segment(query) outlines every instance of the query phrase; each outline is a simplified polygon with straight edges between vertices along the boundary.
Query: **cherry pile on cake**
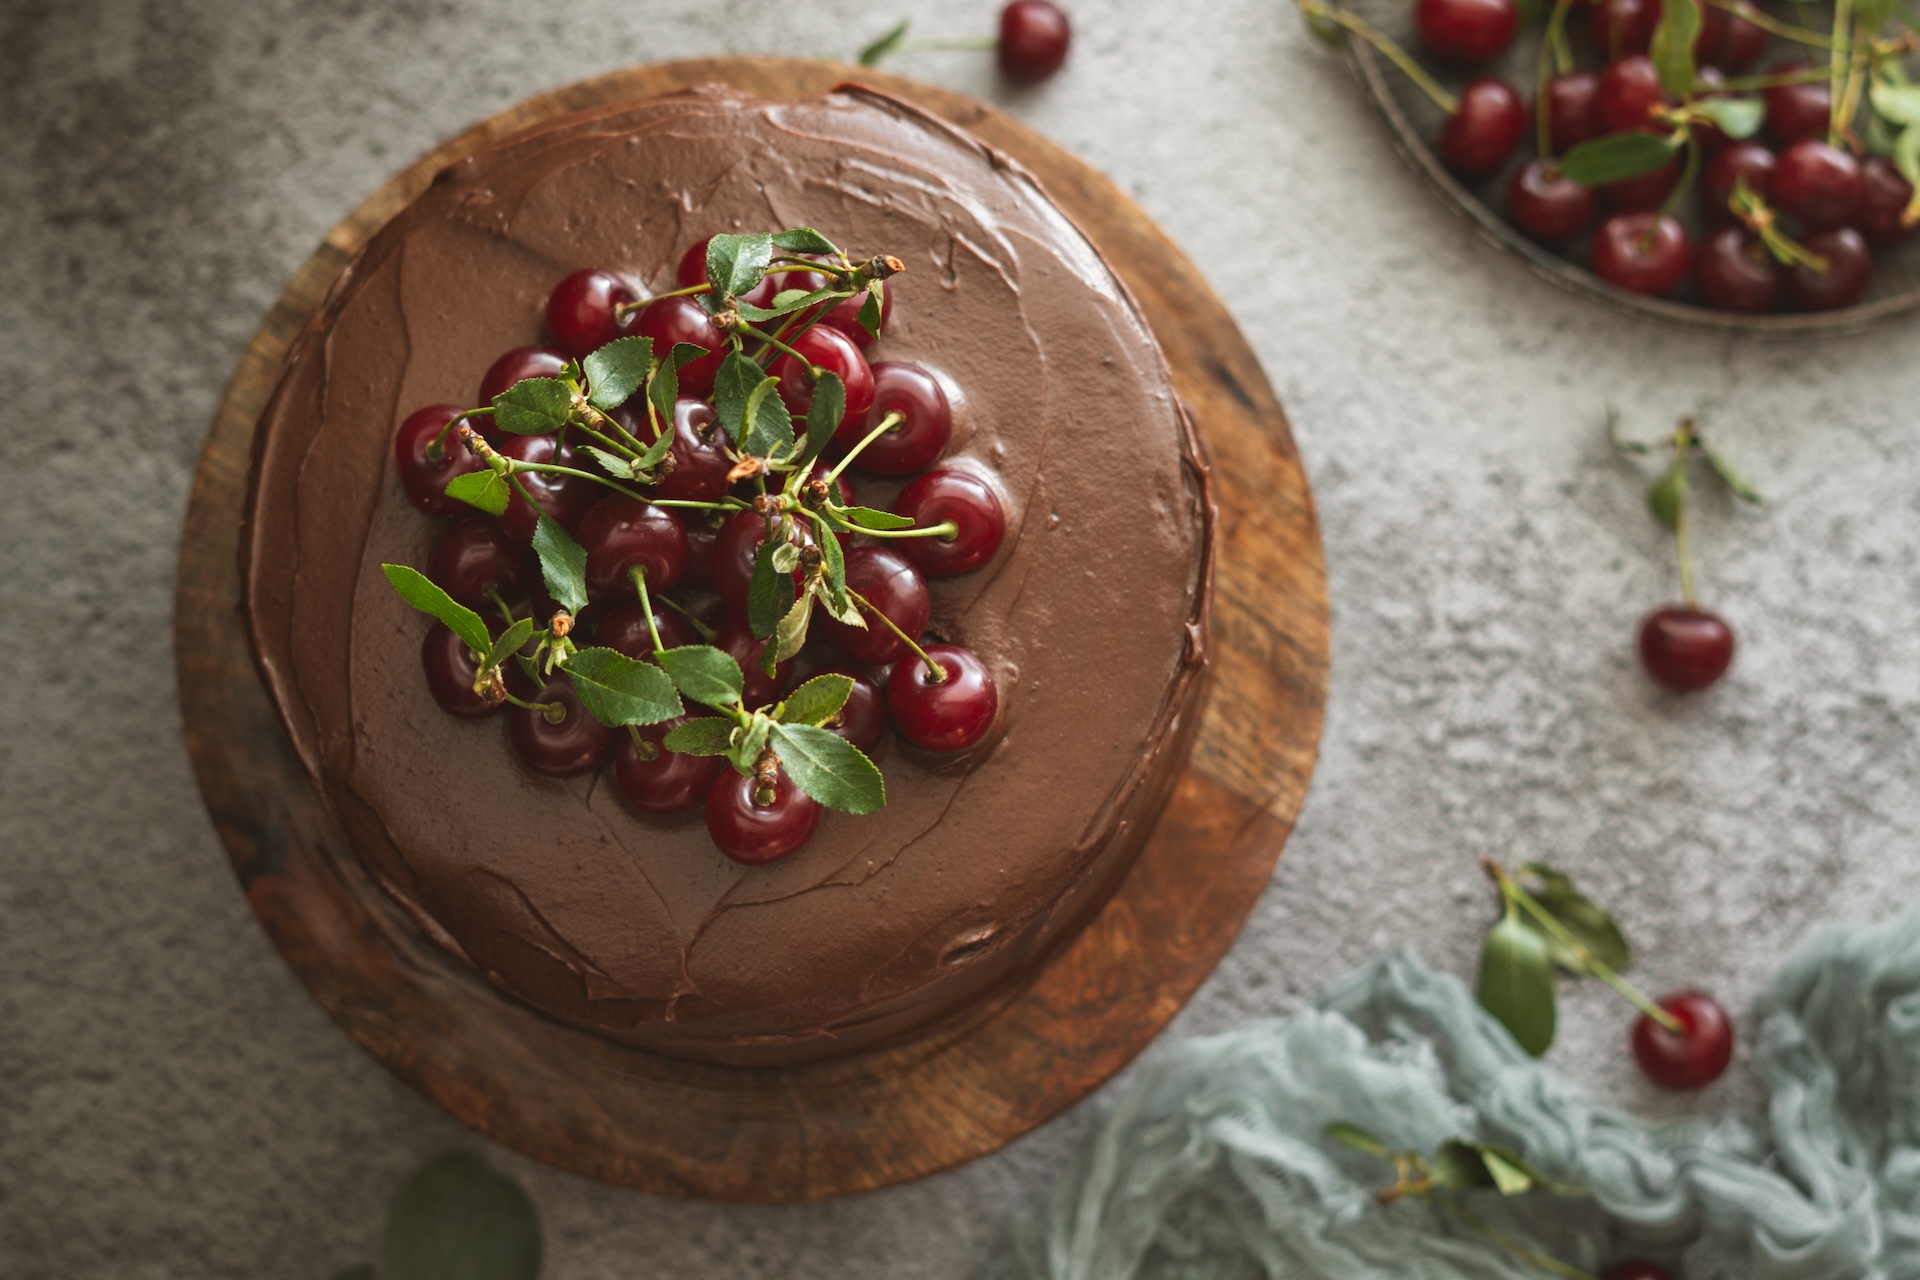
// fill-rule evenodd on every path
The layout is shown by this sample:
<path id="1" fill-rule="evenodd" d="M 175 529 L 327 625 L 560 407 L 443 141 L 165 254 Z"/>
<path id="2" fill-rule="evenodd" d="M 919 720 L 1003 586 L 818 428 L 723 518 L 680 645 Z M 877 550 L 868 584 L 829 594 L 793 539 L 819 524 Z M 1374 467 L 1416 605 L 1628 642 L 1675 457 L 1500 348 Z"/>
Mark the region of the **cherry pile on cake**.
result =
<path id="1" fill-rule="evenodd" d="M 384 927 L 429 943 L 510 996 L 501 1016 L 542 1016 L 652 1052 L 745 1066 L 799 1062 L 901 1040 L 988 1007 L 1090 919 L 1131 867 L 1182 771 L 1204 700 L 1212 534 L 1205 465 L 1158 343 L 1110 265 L 1019 166 L 943 120 L 865 88 L 781 101 L 710 87 L 563 118 L 455 163 L 370 239 L 294 343 L 257 430 L 243 548 L 244 622 L 266 687 Z"/>

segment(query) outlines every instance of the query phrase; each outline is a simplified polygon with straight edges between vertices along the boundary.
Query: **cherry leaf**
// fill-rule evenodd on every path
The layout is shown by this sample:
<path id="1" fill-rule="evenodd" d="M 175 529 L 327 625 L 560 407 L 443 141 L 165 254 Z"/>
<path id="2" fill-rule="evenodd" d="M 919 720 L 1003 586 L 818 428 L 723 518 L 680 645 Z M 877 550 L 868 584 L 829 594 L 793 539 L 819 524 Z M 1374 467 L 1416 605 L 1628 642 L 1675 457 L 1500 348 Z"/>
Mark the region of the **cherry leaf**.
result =
<path id="1" fill-rule="evenodd" d="M 772 237 L 772 244 L 787 253 L 802 254 L 807 253 L 840 256 L 841 250 L 832 242 L 812 227 L 798 227 L 779 232 Z"/>
<path id="2" fill-rule="evenodd" d="M 608 451 L 589 444 L 577 446 L 587 454 L 611 477 L 621 480 L 635 479 L 635 469 L 643 469 L 638 462 L 623 458 Z"/>
<path id="3" fill-rule="evenodd" d="M 840 711 L 853 691 L 853 680 L 844 674 L 828 673 L 814 677 L 798 686 L 785 699 L 776 718 L 782 723 L 820 726 Z"/>
<path id="4" fill-rule="evenodd" d="M 739 352 L 733 352 L 721 365 L 716 374 L 713 395 L 713 401 L 719 423 L 732 441 L 739 443 L 745 439 L 745 414 L 748 397 L 765 377 L 764 371 L 753 361 Z"/>
<path id="5" fill-rule="evenodd" d="M 506 510 L 512 495 L 511 486 L 504 477 L 490 470 L 464 473 L 454 478 L 445 488 L 447 495 L 469 504 L 490 515 L 499 516 Z"/>
<path id="6" fill-rule="evenodd" d="M 815 596 L 809 589 L 800 596 L 781 617 L 775 629 L 772 642 L 762 656 L 762 667 L 771 676 L 773 667 L 796 656 L 805 645 Z"/>
<path id="7" fill-rule="evenodd" d="M 535 628 L 532 618 L 523 618 L 516 621 L 499 637 L 485 654 L 482 664 L 482 670 L 489 670 L 502 664 L 507 658 L 520 650 L 532 637 Z"/>
<path id="8" fill-rule="evenodd" d="M 800 462 L 809 461 L 822 453 L 840 427 L 845 417 L 846 394 L 843 380 L 835 373 L 828 371 L 823 374 L 815 386 L 807 417 L 807 427 L 804 450 Z"/>
<path id="9" fill-rule="evenodd" d="M 1565 929 L 1591 957 L 1618 973 L 1631 966 L 1631 949 L 1615 922 L 1603 908 L 1576 890 L 1569 876 L 1539 863 L 1529 863 L 1522 870 L 1535 883 L 1523 886 L 1547 913 Z M 1583 975 L 1592 971 L 1582 956 L 1551 935 L 1530 916 L 1521 917 L 1531 927 L 1539 928 L 1546 940 L 1554 963 L 1571 973 Z"/>
<path id="10" fill-rule="evenodd" d="M 786 544 L 777 540 L 769 540 L 760 544 L 756 552 L 755 565 L 748 592 L 748 621 L 751 632 L 759 640 L 772 636 L 781 618 L 792 606 L 794 595 L 790 573 L 783 573 L 776 567 L 775 556 L 779 547 Z"/>
<path id="11" fill-rule="evenodd" d="M 778 380 L 772 377 L 763 377 L 750 391 L 742 408 L 745 435 L 739 439 L 741 452 L 754 457 L 765 458 L 792 448 L 794 432 L 791 416 L 784 402 L 776 392 Z"/>
<path id="12" fill-rule="evenodd" d="M 1901 85 L 1886 81 L 1877 81 L 1869 90 L 1870 100 L 1875 111 L 1879 116 L 1893 123 L 1904 126 L 1920 125 L 1920 85 Z"/>
<path id="13" fill-rule="evenodd" d="M 914 521 L 910 518 L 892 512 L 864 507 L 855 506 L 840 509 L 838 513 L 849 524 L 865 529 L 885 530 L 895 530 L 913 527 Z"/>
<path id="14" fill-rule="evenodd" d="M 1696 446 L 1705 458 L 1713 471 L 1735 496 L 1744 501 L 1757 505 L 1764 503 L 1761 495 L 1731 467 L 1721 455 L 1703 442 L 1696 441 Z"/>
<path id="15" fill-rule="evenodd" d="M 724 651 L 709 645 L 690 645 L 656 652 L 655 659 L 684 697 L 710 706 L 722 708 L 739 705 L 743 696 L 744 676 L 736 660 Z"/>
<path id="16" fill-rule="evenodd" d="M 408 605 L 439 620 L 463 640 L 471 650 L 485 655 L 492 647 L 492 638 L 480 615 L 455 601 L 441 588 L 416 570 L 404 565 L 383 564 L 382 569 L 391 585 Z"/>
<path id="17" fill-rule="evenodd" d="M 542 1267 L 542 1235 L 535 1207 L 518 1183 L 497 1173 L 473 1155 L 457 1153 L 440 1157 L 417 1172 L 401 1188 L 390 1203 L 384 1239 L 385 1274 L 392 1280 L 537 1280 Z"/>
<path id="18" fill-rule="evenodd" d="M 871 813 L 885 805 L 885 782 L 878 768 L 856 746 L 834 733 L 811 725 L 776 723 L 770 727 L 770 741 L 789 778 L 798 788 L 825 807 L 857 815 Z"/>
<path id="19" fill-rule="evenodd" d="M 1696 74 L 1694 48 L 1701 29 L 1702 19 L 1698 0 L 1667 0 L 1662 7 L 1660 19 L 1652 37 L 1650 55 L 1661 85 L 1673 98 L 1683 101 L 1692 96 Z"/>
<path id="20" fill-rule="evenodd" d="M 1665 166 L 1678 151 L 1678 136 L 1663 137 L 1641 132 L 1631 132 L 1591 140 L 1576 145 L 1560 161 L 1561 172 L 1569 180 L 1581 186 L 1595 187 L 1651 173 Z"/>
<path id="21" fill-rule="evenodd" d="M 875 279 L 870 284 L 857 316 L 858 323 L 874 338 L 879 338 L 884 314 L 883 282 Z"/>
<path id="22" fill-rule="evenodd" d="M 885 34 L 862 49 L 857 58 L 858 66 L 877 66 L 883 58 L 896 49 L 904 40 L 910 28 L 910 21 L 903 20 Z"/>
<path id="23" fill-rule="evenodd" d="M 1752 137 L 1761 128 L 1765 115 L 1764 101 L 1748 97 L 1702 99 L 1691 104 L 1692 109 L 1712 121 L 1721 132 L 1731 139 L 1739 140 Z"/>
<path id="24" fill-rule="evenodd" d="M 738 740 L 728 752 L 728 759 L 734 769 L 742 775 L 751 776 L 758 758 L 767 745 L 772 725 L 771 719 L 763 713 L 755 712 L 739 734 Z"/>
<path id="25" fill-rule="evenodd" d="M 752 321 L 759 322 L 778 318 L 806 308 L 827 300 L 850 296 L 848 290 L 836 284 L 827 286 L 810 292 L 796 290 L 784 291 L 773 300 L 774 304 L 770 309 L 743 302 L 736 302 L 736 308 L 742 317 Z"/>
<path id="26" fill-rule="evenodd" d="M 530 378 L 518 382 L 493 399 L 494 421 L 499 430 L 512 434 L 553 434 L 570 422 L 572 410 L 572 390 L 566 382 L 553 378 Z"/>
<path id="27" fill-rule="evenodd" d="M 717 756 L 727 754 L 730 748 L 730 739 L 735 726 L 732 720 L 721 717 L 699 717 L 685 722 L 669 731 L 662 740 L 662 744 L 668 751 L 691 756 Z"/>
<path id="28" fill-rule="evenodd" d="M 1677 529 L 1687 494 L 1686 458 L 1682 456 L 1677 458 L 1650 486 L 1646 496 L 1649 508 L 1656 519 L 1670 529 Z"/>
<path id="29" fill-rule="evenodd" d="M 774 238 L 767 233 L 761 232 L 742 235 L 716 234 L 708 242 L 706 258 L 708 280 L 716 294 L 723 296 L 744 294 L 754 288 L 764 278 L 770 261 Z"/>
<path id="30" fill-rule="evenodd" d="M 1542 934 L 1522 921 L 1511 907 L 1487 934 L 1481 957 L 1476 997 L 1480 1005 L 1509 1031 L 1522 1049 L 1534 1057 L 1542 1056 L 1552 1044 L 1556 1028 L 1556 1012 L 1550 951 Z"/>
<path id="31" fill-rule="evenodd" d="M 1496 1185 L 1479 1146 L 1458 1139 L 1445 1142 L 1435 1153 L 1430 1165 L 1430 1178 L 1434 1185 L 1454 1190 L 1490 1189 Z"/>
<path id="32" fill-rule="evenodd" d="M 630 658 L 614 649 L 593 647 L 578 650 L 569 657 L 564 668 L 583 707 L 599 722 L 609 727 L 656 724 L 683 714 L 685 709 L 675 691 L 675 683 L 660 666 Z"/>
<path id="33" fill-rule="evenodd" d="M 557 521 L 543 513 L 537 520 L 531 544 L 539 561 L 544 582 L 550 595 L 571 614 L 577 614 L 587 606 L 587 594 L 584 576 L 587 556 L 585 551 Z"/>
<path id="34" fill-rule="evenodd" d="M 645 384 L 653 369 L 653 340 L 649 337 L 633 335 L 619 338 L 597 349 L 582 360 L 582 367 L 589 384 L 587 399 L 598 409 L 609 411 L 622 405 Z"/>

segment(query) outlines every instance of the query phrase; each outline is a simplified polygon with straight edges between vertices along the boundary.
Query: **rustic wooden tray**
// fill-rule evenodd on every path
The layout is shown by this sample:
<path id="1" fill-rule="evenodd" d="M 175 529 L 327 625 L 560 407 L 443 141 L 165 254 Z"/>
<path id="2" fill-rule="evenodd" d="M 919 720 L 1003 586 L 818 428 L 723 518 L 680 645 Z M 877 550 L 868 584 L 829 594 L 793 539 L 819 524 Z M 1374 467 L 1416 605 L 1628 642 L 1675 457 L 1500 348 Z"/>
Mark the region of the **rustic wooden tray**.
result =
<path id="1" fill-rule="evenodd" d="M 339 225 L 297 273 L 245 353 L 209 433 L 186 519 L 176 597 L 177 662 L 187 741 L 206 802 L 252 907 L 283 956 L 337 1022 L 401 1078 L 475 1129 L 530 1156 L 569 1170 L 648 1191 L 740 1201 L 798 1201 L 872 1189 L 941 1170 L 999 1148 L 1085 1097 L 1155 1037 L 1219 961 L 1267 883 L 1307 788 L 1322 722 L 1328 663 L 1326 580 L 1311 497 L 1281 409 L 1252 352 L 1198 272 L 1130 200 L 1094 171 L 1000 112 L 962 96 L 868 68 L 772 59 L 714 59 L 642 67 L 606 75 L 523 103 L 468 130 L 386 183 Z M 420 934 L 362 872 L 309 786 L 251 664 L 238 616 L 237 538 L 253 428 L 289 343 L 354 251 L 452 160 L 558 114 L 716 81 L 771 95 L 815 95 L 855 79 L 933 110 L 1022 162 L 1106 254 L 1140 300 L 1212 453 L 1220 511 L 1214 627 L 1216 687 L 1191 760 L 1145 851 L 1115 897 L 1028 982 L 956 1025 L 901 1047 L 795 1068 L 742 1070 L 688 1063 L 612 1044 L 548 1020 L 504 996 Z"/>

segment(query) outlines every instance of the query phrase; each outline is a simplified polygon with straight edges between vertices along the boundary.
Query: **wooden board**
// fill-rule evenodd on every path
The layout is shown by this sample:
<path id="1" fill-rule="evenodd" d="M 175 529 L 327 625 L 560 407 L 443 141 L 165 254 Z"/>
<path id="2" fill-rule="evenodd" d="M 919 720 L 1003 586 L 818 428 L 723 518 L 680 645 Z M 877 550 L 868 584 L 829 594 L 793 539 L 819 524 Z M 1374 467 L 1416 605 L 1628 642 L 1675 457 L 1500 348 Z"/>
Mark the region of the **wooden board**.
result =
<path id="1" fill-rule="evenodd" d="M 997 1149 L 1080 1100 L 1140 1051 L 1167 1023 L 1223 956 L 1266 884 L 1307 789 L 1322 721 L 1329 653 L 1324 568 L 1310 494 L 1281 409 L 1252 352 L 1198 272 L 1135 205 L 1097 173 L 1005 115 L 969 98 L 877 71 L 815 62 L 724 58 L 632 68 L 535 98 L 472 128 L 390 180 L 338 226 L 298 272 L 244 355 L 209 433 L 185 526 L 176 599 L 177 664 L 188 744 L 205 799 L 251 905 L 284 957 L 331 1015 L 378 1060 L 468 1125 L 527 1155 L 585 1175 L 659 1193 L 759 1202 L 797 1201 L 867 1190 L 929 1174 Z M 770 95 L 814 95 L 852 78 L 921 104 L 1021 161 L 1105 253 L 1139 299 L 1212 453 L 1219 502 L 1214 667 L 1217 683 L 1190 762 L 1144 853 L 1114 898 L 1025 985 L 945 1030 L 900 1047 L 797 1068 L 741 1070 L 692 1064 L 630 1049 L 552 1022 L 505 997 L 418 933 L 361 870 L 311 790 L 250 662 L 238 616 L 237 538 L 252 432 L 288 344 L 351 254 L 445 165 L 482 145 L 562 113 L 718 81 Z"/>

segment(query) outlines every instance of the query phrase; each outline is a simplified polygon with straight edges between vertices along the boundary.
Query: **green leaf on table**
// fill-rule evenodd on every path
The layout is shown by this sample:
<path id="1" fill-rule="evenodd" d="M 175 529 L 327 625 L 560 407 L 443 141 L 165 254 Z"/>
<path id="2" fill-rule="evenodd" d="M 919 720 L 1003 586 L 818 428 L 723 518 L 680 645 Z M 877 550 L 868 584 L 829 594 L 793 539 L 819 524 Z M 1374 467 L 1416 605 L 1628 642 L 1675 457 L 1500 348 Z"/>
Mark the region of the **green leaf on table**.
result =
<path id="1" fill-rule="evenodd" d="M 858 66 L 877 66 L 883 58 L 896 49 L 904 40 L 910 28 L 910 21 L 903 20 L 885 34 L 862 49 L 857 58 Z"/>
<path id="2" fill-rule="evenodd" d="M 1678 528 L 1687 494 L 1687 458 L 1683 455 L 1676 458 L 1671 464 L 1650 486 L 1647 493 L 1648 506 L 1655 518 L 1671 530 Z"/>
<path id="3" fill-rule="evenodd" d="M 781 617 L 774 631 L 772 641 L 763 652 L 761 662 L 763 670 L 771 677 L 777 664 L 788 661 L 799 653 L 806 641 L 815 594 L 809 589 L 800 595 Z"/>
<path id="4" fill-rule="evenodd" d="M 840 712 L 852 692 L 853 680 L 844 674 L 830 673 L 813 677 L 787 694 L 778 717 L 781 723 L 819 726 Z"/>
<path id="5" fill-rule="evenodd" d="M 456 477 L 448 483 L 444 491 L 450 496 L 467 503 L 490 515 L 499 516 L 506 510 L 512 496 L 511 485 L 505 477 L 489 469 L 465 473 Z"/>
<path id="6" fill-rule="evenodd" d="M 820 455 L 839 429 L 845 417 L 846 396 L 844 381 L 836 374 L 830 371 L 823 373 L 815 387 L 808 411 L 803 461 Z"/>
<path id="7" fill-rule="evenodd" d="M 1749 97 L 1703 98 L 1691 104 L 1693 109 L 1713 122 L 1723 134 L 1732 139 L 1739 140 L 1752 137 L 1761 128 L 1765 115 L 1764 101 Z"/>
<path id="8" fill-rule="evenodd" d="M 756 639 L 765 639 L 772 636 L 781 618 L 793 604 L 794 590 L 790 572 L 783 572 L 776 567 L 776 556 L 780 547 L 790 545 L 780 540 L 767 540 L 756 549 L 754 569 L 748 589 L 748 619 L 750 630 Z"/>
<path id="9" fill-rule="evenodd" d="M 805 724 L 774 724 L 771 728 L 771 743 L 791 781 L 801 790 L 825 807 L 857 815 L 873 812 L 885 805 L 884 779 L 875 764 L 847 740 L 827 730 Z"/>
<path id="10" fill-rule="evenodd" d="M 525 646 L 532 637 L 535 628 L 532 618 L 517 619 L 499 638 L 485 654 L 482 665 L 483 669 L 490 669 L 499 666 Z"/>
<path id="11" fill-rule="evenodd" d="M 892 512 L 859 506 L 840 508 L 838 513 L 846 522 L 863 529 L 896 530 L 914 527 L 913 519 Z"/>
<path id="12" fill-rule="evenodd" d="M 717 295 L 741 295 L 753 289 L 766 275 L 774 240 L 767 232 L 739 235 L 722 233 L 712 236 L 708 243 L 706 256 L 707 278 Z"/>
<path id="13" fill-rule="evenodd" d="M 742 412 L 746 435 L 740 439 L 740 450 L 743 454 L 763 458 L 791 450 L 794 439 L 794 429 L 791 416 L 784 402 L 776 392 L 778 380 L 772 377 L 764 377 L 749 393 Z"/>
<path id="14" fill-rule="evenodd" d="M 1661 10 L 1661 15 L 1652 37 L 1650 55 L 1661 85 L 1673 98 L 1683 101 L 1692 96 L 1696 72 L 1694 51 L 1702 24 L 1702 16 L 1698 0 L 1667 0 Z"/>
<path id="15" fill-rule="evenodd" d="M 441 588 L 416 570 L 404 565 L 383 564 L 382 569 L 391 585 L 408 605 L 439 620 L 463 640 L 472 651 L 485 654 L 492 648 L 492 637 L 479 614 L 455 601 Z"/>
<path id="16" fill-rule="evenodd" d="M 1480 1157 L 1496 1188 L 1504 1197 L 1527 1193 L 1541 1184 L 1541 1180 L 1533 1170 L 1514 1154 L 1492 1144 L 1477 1144 Z"/>
<path id="17" fill-rule="evenodd" d="M 1481 957 L 1476 996 L 1478 1003 L 1513 1035 L 1520 1047 L 1535 1058 L 1545 1053 L 1553 1042 L 1556 1026 L 1556 1012 L 1550 951 L 1542 934 L 1522 921 L 1510 906 L 1486 936 Z"/>
<path id="18" fill-rule="evenodd" d="M 1920 125 L 1920 86 L 1894 84 L 1878 80 L 1869 90 L 1870 101 L 1877 115 L 1895 124 L 1905 126 Z"/>
<path id="19" fill-rule="evenodd" d="M 1665 166 L 1678 151 L 1678 141 L 1673 135 L 1664 137 L 1640 132 L 1632 132 L 1595 139 L 1575 145 L 1560 161 L 1561 172 L 1569 180 L 1582 186 L 1596 187 L 1651 173 Z"/>
<path id="20" fill-rule="evenodd" d="M 1560 924 L 1589 955 L 1617 973 L 1631 966 L 1631 948 L 1609 913 L 1577 890 L 1569 877 L 1555 869 L 1532 862 L 1521 870 L 1535 883 L 1522 886 L 1556 922 Z M 1535 920 L 1523 914 L 1523 922 L 1541 931 L 1555 964 L 1578 976 L 1592 972 L 1584 957 L 1547 933 Z"/>
<path id="21" fill-rule="evenodd" d="M 584 576 L 587 557 L 585 551 L 557 520 L 543 513 L 537 520 L 531 544 L 539 561 L 544 582 L 550 595 L 571 614 L 577 614 L 587 606 L 587 594 Z"/>
<path id="22" fill-rule="evenodd" d="M 1340 1145 L 1359 1152 L 1390 1160 L 1392 1152 L 1385 1142 L 1372 1134 L 1348 1122 L 1336 1121 L 1326 1125 L 1323 1131 L 1324 1136 Z"/>
<path id="23" fill-rule="evenodd" d="M 537 1280 L 542 1266 L 542 1233 L 534 1205 L 516 1181 L 497 1173 L 473 1155 L 455 1152 L 431 1162 L 408 1179 L 390 1203 L 383 1248 L 387 1280 Z"/>
<path id="24" fill-rule="evenodd" d="M 1454 1190 L 1492 1189 L 1497 1185 L 1478 1145 L 1457 1139 L 1445 1142 L 1437 1149 L 1429 1163 L 1429 1176 L 1434 1185 Z"/>
<path id="25" fill-rule="evenodd" d="M 658 652 L 655 657 L 682 695 L 690 699 L 714 707 L 738 706 L 743 695 L 744 676 L 737 662 L 729 653 L 709 645 L 689 645 Z"/>
<path id="26" fill-rule="evenodd" d="M 812 227 L 798 227 L 781 231 L 772 237 L 772 244 L 789 254 L 807 254 L 840 255 L 841 251 L 833 242 Z"/>
<path id="27" fill-rule="evenodd" d="M 541 377 L 521 380 L 493 399 L 494 420 L 499 429 L 510 434 L 549 434 L 557 432 L 570 421 L 572 410 L 572 391 L 568 384 L 558 379 Z"/>
<path id="28" fill-rule="evenodd" d="M 1703 442 L 1696 441 L 1696 446 L 1707 461 L 1710 468 L 1736 497 L 1751 504 L 1759 505 L 1763 503 L 1763 497 L 1727 463 L 1723 456 Z"/>
<path id="29" fill-rule="evenodd" d="M 684 714 L 684 708 L 667 673 L 652 663 L 635 660 L 611 648 L 590 647 L 577 650 L 568 659 L 564 668 L 584 708 L 599 722 L 610 727 L 656 724 Z"/>
<path id="30" fill-rule="evenodd" d="M 721 717 L 700 717 L 691 719 L 669 731 L 662 740 L 662 744 L 668 751 L 691 756 L 716 756 L 728 754 L 734 721 Z"/>
<path id="31" fill-rule="evenodd" d="M 653 368 L 653 342 L 650 337 L 631 335 L 616 339 L 591 353 L 582 360 L 582 368 L 588 380 L 588 401 L 601 411 L 609 411 L 622 405 L 645 384 Z"/>
<path id="32" fill-rule="evenodd" d="M 857 316 L 858 323 L 874 338 L 879 338 L 884 315 L 884 281 L 875 280 L 869 283 L 866 297 L 862 303 Z"/>

